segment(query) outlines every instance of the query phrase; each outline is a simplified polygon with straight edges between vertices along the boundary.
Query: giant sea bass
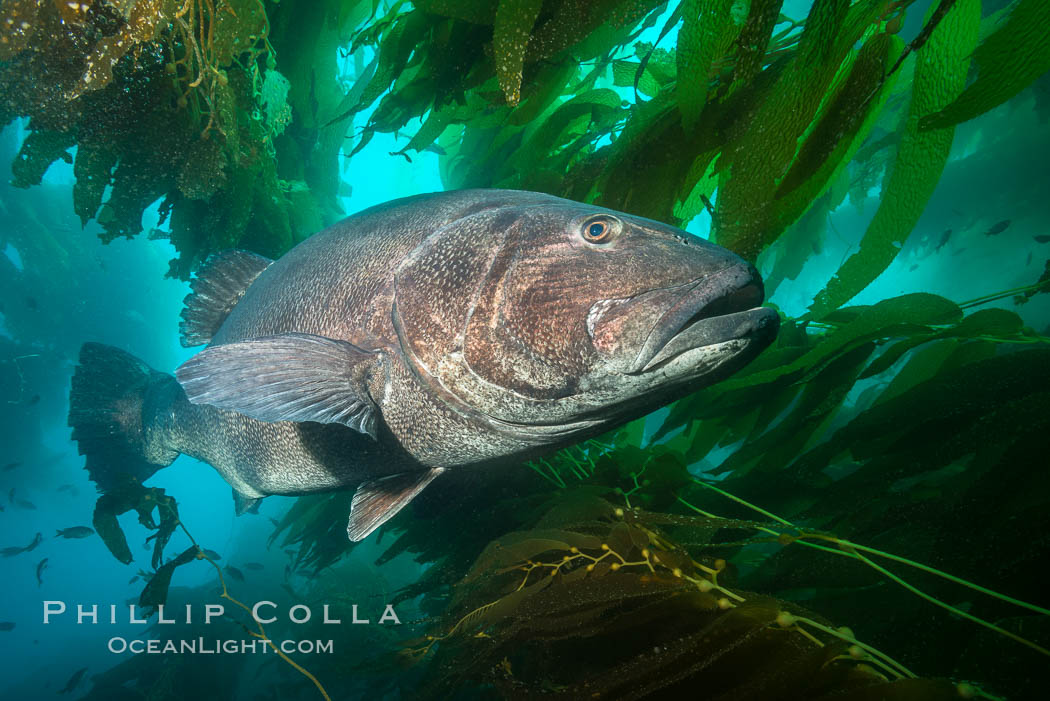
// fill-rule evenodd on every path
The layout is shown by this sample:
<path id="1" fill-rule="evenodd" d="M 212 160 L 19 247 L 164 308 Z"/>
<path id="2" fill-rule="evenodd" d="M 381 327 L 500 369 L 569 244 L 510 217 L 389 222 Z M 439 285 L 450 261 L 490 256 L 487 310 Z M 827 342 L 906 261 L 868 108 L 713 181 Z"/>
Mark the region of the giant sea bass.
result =
<path id="1" fill-rule="evenodd" d="M 72 383 L 70 424 L 93 479 L 102 487 L 126 474 L 142 481 L 183 453 L 211 464 L 233 488 L 238 514 L 268 495 L 299 495 L 354 487 L 347 532 L 351 540 L 363 540 L 447 469 L 502 469 L 602 433 L 727 376 L 753 359 L 777 334 L 778 314 L 761 306 L 764 291 L 754 267 L 726 250 L 661 223 L 543 194 L 501 190 L 471 190 L 421 195 L 370 208 L 309 238 L 275 262 L 243 250 L 219 254 L 204 264 L 187 299 L 180 329 L 184 346 L 207 346 L 170 375 L 158 372 L 122 350 L 94 343 L 84 344 Z"/>

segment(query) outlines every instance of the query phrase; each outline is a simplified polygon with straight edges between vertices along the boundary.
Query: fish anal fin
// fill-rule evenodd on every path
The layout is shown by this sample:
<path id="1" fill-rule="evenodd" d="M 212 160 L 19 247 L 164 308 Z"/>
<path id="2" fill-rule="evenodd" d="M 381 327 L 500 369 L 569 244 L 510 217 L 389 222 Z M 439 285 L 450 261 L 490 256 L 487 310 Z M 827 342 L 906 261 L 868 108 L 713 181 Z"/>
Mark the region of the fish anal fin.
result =
<path id="1" fill-rule="evenodd" d="M 210 342 L 229 314 L 251 284 L 273 261 L 262 256 L 244 250 L 232 250 L 210 256 L 191 283 L 192 292 L 185 299 L 179 327 L 182 346 L 189 347 L 206 344 Z"/>
<path id="2" fill-rule="evenodd" d="M 395 515 L 403 508 L 440 474 L 445 471 L 445 468 L 433 468 L 425 472 L 402 474 L 361 483 L 353 496 L 347 529 L 348 538 L 352 541 L 361 541 Z"/>

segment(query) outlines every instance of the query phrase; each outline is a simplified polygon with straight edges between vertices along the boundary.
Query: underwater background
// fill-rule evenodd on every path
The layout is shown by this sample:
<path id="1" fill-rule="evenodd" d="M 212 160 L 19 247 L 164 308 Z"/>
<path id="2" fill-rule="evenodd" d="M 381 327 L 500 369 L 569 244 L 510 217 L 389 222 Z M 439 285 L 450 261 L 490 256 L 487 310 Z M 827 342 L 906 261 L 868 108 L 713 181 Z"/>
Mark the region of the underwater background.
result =
<path id="1" fill-rule="evenodd" d="M 93 0 L 81 3 L 4 0 L 0 10 L 0 162 L 12 166 L 0 189 L 0 698 L 160 699 L 533 698 L 877 699 L 1044 698 L 1050 631 L 1045 565 L 1050 545 L 1050 4 L 1040 0 L 493 0 Z M 398 197 L 467 186 L 543 191 L 675 224 L 756 262 L 783 323 L 776 343 L 736 376 L 600 438 L 537 462 L 436 484 L 377 534 L 356 545 L 344 535 L 351 492 L 265 499 L 258 513 L 235 517 L 229 487 L 210 466 L 184 456 L 146 481 L 97 490 L 67 426 L 69 382 L 83 342 L 117 345 L 167 373 L 197 352 L 179 346 L 178 319 L 191 277 L 209 255 L 235 247 L 274 257 L 341 217 Z M 114 654 L 110 639 L 249 639 L 263 633 L 273 640 L 333 641 L 333 652 L 229 654 Z M 261 630 L 236 603 L 277 602 L 278 621 Z M 158 624 L 156 606 L 195 606 L 193 623 Z M 99 624 L 75 624 L 77 604 L 100 604 Z M 65 601 L 71 611 L 43 625 L 43 601 Z M 228 616 L 203 626 L 204 605 L 225 602 Z M 310 623 L 288 622 L 294 603 L 312 607 Z M 400 625 L 377 623 L 387 603 L 395 606 Z M 322 624 L 324 603 L 345 625 Z M 129 623 L 128 602 L 150 623 Z M 370 625 L 349 624 L 353 605 Z M 110 603 L 125 612 L 108 624 Z"/>

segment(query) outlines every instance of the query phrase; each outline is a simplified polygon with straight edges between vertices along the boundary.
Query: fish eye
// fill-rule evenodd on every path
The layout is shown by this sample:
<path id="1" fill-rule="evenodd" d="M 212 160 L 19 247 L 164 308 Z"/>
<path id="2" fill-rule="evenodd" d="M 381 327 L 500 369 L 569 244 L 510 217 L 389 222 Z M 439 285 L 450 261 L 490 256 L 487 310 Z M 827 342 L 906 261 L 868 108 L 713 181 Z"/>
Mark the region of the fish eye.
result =
<path id="1" fill-rule="evenodd" d="M 614 223 L 603 217 L 585 222 L 582 228 L 582 235 L 585 240 L 591 243 L 602 243 L 607 241 L 612 235 L 614 228 Z"/>

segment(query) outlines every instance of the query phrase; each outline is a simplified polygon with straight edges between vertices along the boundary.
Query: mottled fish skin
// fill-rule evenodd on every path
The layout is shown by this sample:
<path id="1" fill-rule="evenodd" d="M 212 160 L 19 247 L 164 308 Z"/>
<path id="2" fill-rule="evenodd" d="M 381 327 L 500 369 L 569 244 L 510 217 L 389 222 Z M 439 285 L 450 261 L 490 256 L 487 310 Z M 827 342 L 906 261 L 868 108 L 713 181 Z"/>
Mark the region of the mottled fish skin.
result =
<path id="1" fill-rule="evenodd" d="M 150 377 L 141 402 L 141 431 L 128 438 L 151 466 L 166 465 L 182 452 L 212 464 L 234 488 L 246 509 L 253 498 L 327 491 L 368 483 L 377 487 L 357 491 L 350 537 L 362 538 L 445 468 L 513 464 L 598 434 L 723 378 L 748 362 L 776 336 L 777 315 L 761 307 L 761 283 L 754 268 L 724 249 L 660 223 L 538 193 L 498 190 L 475 190 L 422 195 L 371 208 L 310 237 L 273 263 L 245 254 L 238 263 L 246 284 L 220 313 L 215 329 L 194 327 L 193 339 L 210 339 L 210 346 L 181 368 L 176 379 L 151 370 L 119 351 L 84 346 L 80 386 L 107 389 L 88 361 L 116 364 L 130 388 Z M 315 419 L 282 420 L 285 398 L 268 394 L 265 380 L 246 406 L 235 403 L 241 387 L 299 364 L 305 372 L 332 367 L 319 381 L 340 380 L 313 393 L 355 399 L 353 419 L 340 405 Z M 70 424 L 91 438 L 92 405 L 74 386 Z M 232 356 L 247 358 L 234 375 L 226 361 Z M 318 353 L 319 364 L 305 363 L 299 349 Z M 223 280 L 199 287 L 217 298 Z"/>

